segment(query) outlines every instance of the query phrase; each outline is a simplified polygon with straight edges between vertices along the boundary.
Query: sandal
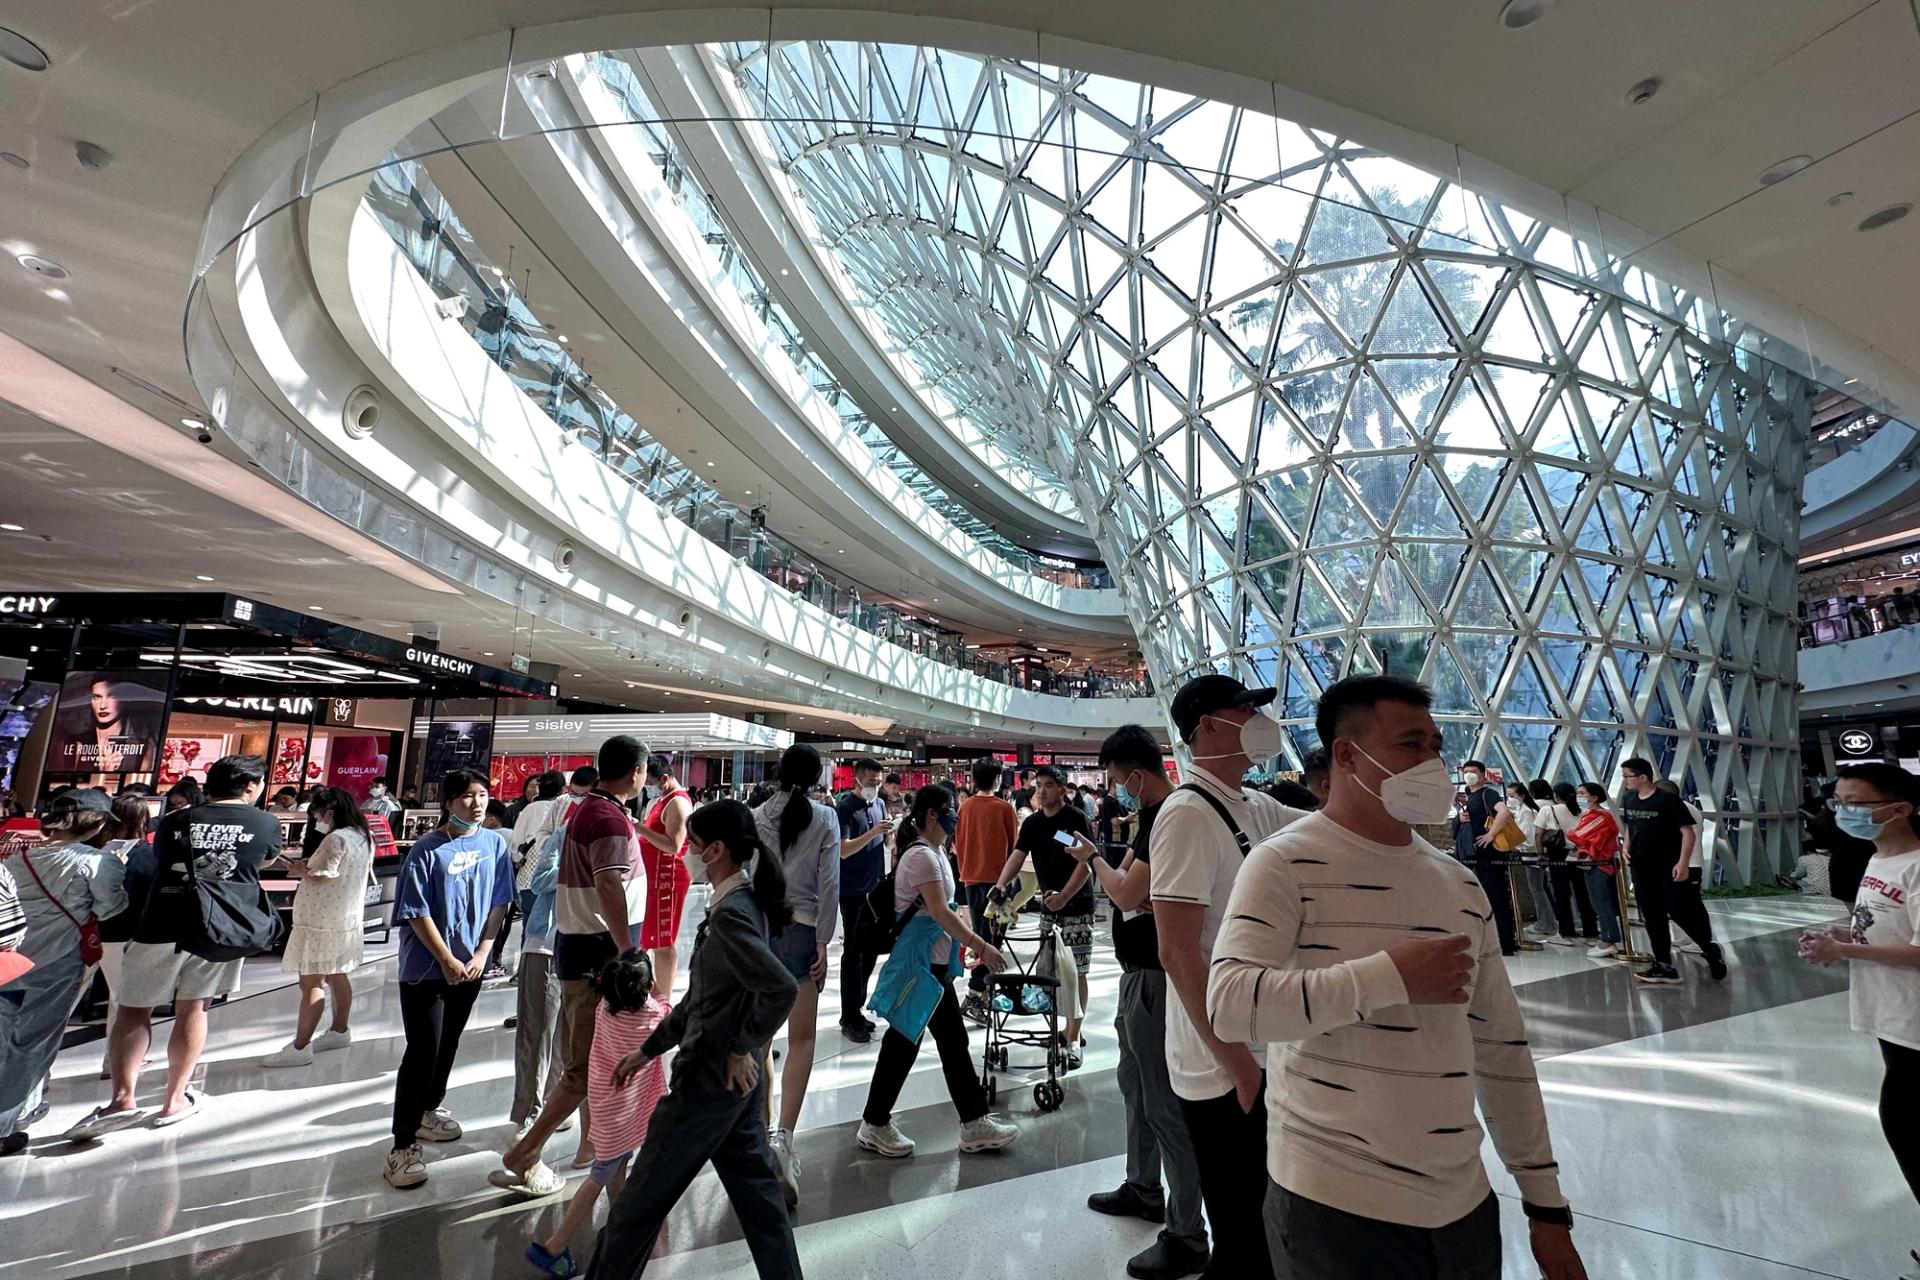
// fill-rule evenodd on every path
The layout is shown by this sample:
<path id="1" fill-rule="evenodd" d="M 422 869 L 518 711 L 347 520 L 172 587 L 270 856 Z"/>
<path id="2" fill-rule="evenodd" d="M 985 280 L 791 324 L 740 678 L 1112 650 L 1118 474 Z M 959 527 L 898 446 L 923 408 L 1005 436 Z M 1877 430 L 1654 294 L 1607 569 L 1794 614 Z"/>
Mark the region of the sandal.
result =
<path id="1" fill-rule="evenodd" d="M 566 1280 L 581 1274 L 569 1249 L 564 1249 L 557 1255 L 549 1253 L 539 1241 L 531 1241 L 524 1252 L 527 1261 L 544 1274 Z"/>
<path id="2" fill-rule="evenodd" d="M 542 1161 L 537 1161 L 522 1175 L 504 1167 L 491 1171 L 487 1176 L 488 1185 L 530 1198 L 544 1198 L 565 1189 L 565 1181 Z"/>
<path id="3" fill-rule="evenodd" d="M 156 1113 L 149 1123 L 149 1127 L 158 1129 L 172 1126 L 192 1118 L 198 1113 L 202 1105 L 202 1096 L 197 1090 L 187 1089 L 185 1093 L 186 1105 L 171 1114 Z"/>

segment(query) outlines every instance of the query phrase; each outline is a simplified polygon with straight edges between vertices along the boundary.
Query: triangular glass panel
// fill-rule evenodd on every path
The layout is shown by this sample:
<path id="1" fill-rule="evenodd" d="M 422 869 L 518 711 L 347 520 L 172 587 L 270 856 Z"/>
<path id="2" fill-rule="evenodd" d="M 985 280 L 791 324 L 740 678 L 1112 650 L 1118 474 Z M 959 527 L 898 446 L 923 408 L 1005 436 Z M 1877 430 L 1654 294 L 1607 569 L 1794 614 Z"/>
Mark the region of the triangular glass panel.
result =
<path id="1" fill-rule="evenodd" d="M 1552 701 L 1530 656 L 1522 655 L 1515 666 L 1513 678 L 1501 708 L 1502 716 L 1551 717 L 1557 714 Z"/>
<path id="2" fill-rule="evenodd" d="M 1336 166 L 1328 169 L 1315 206 L 1311 228 L 1308 233 L 1301 259 L 1302 266 L 1393 254 L 1397 248 L 1385 231 L 1379 218 L 1368 210 L 1362 198 Z"/>
<path id="3" fill-rule="evenodd" d="M 1246 516 L 1246 559 L 1249 564 L 1256 564 L 1280 556 L 1289 556 L 1298 549 L 1298 544 L 1289 531 L 1279 523 L 1277 515 L 1270 510 L 1259 489 L 1250 487 Z M 1281 607 L 1284 597 L 1276 594 L 1273 598 L 1276 609 Z"/>
<path id="4" fill-rule="evenodd" d="M 1537 452 L 1577 460 L 1585 460 L 1587 453 L 1572 414 L 1568 407 L 1563 395 L 1547 412 L 1534 439 L 1533 447 Z"/>
<path id="5" fill-rule="evenodd" d="M 1327 317 L 1331 319 L 1347 346 L 1359 350 L 1372 328 L 1394 269 L 1393 261 L 1381 261 L 1325 268 L 1299 277 L 1295 291 L 1308 293 Z"/>
<path id="6" fill-rule="evenodd" d="M 1548 668 L 1562 687 L 1571 687 L 1576 679 L 1581 663 L 1591 647 L 1580 641 L 1544 638 L 1539 642 L 1538 650 Z"/>
<path id="7" fill-rule="evenodd" d="M 1432 646 L 1425 681 L 1434 694 L 1433 711 L 1437 713 L 1471 714 L 1478 715 L 1482 713 L 1481 701 L 1449 646 L 1442 644 Z"/>
<path id="8" fill-rule="evenodd" d="M 1462 376 L 1432 436 L 1435 447 L 1446 449 L 1472 449 L 1490 451 L 1505 451 L 1509 444 L 1485 402 L 1475 379 Z"/>
<path id="9" fill-rule="evenodd" d="M 1446 393 L 1454 368 L 1438 360 L 1423 358 L 1389 358 L 1370 361 L 1371 371 L 1397 407 L 1402 419 L 1416 433 L 1424 437 L 1430 431 L 1432 414 Z"/>
<path id="10" fill-rule="evenodd" d="M 1342 336 L 1337 328 L 1313 303 L 1304 292 L 1297 289 L 1290 292 L 1284 303 L 1274 350 L 1273 365 L 1276 372 L 1306 369 L 1350 358 L 1354 349 Z"/>
<path id="11" fill-rule="evenodd" d="M 1347 389 L 1347 385 L 1359 366 L 1349 364 L 1289 379 L 1277 388 L 1283 402 L 1317 443 L 1324 448 L 1330 443 Z"/>
<path id="12" fill-rule="evenodd" d="M 1396 560 L 1386 556 L 1379 563 L 1364 621 L 1365 626 L 1405 627 L 1426 624 L 1430 619 L 1421 601 L 1415 594 Z"/>
<path id="13" fill-rule="evenodd" d="M 1413 459 L 1403 454 L 1392 456 L 1379 456 L 1360 458 L 1342 457 L 1337 464 L 1366 512 L 1383 529 L 1396 526 L 1394 519 Z"/>
<path id="14" fill-rule="evenodd" d="M 1334 602 L 1333 598 L 1317 572 L 1306 571 L 1299 574 L 1299 594 L 1294 616 L 1293 634 L 1300 635 L 1335 630 L 1345 626 L 1346 617 Z"/>
<path id="15" fill-rule="evenodd" d="M 1313 468 L 1295 468 L 1275 473 L 1267 479 L 1266 490 L 1278 514 L 1290 528 L 1298 532 L 1298 542 L 1304 546 L 1306 538 L 1306 527 L 1318 473 Z"/>
<path id="16" fill-rule="evenodd" d="M 1461 453 L 1444 453 L 1439 456 L 1445 473 L 1459 497 L 1462 510 L 1470 522 L 1476 524 L 1485 519 L 1492 498 L 1506 465 L 1504 459 Z"/>
<path id="17" fill-rule="evenodd" d="M 1347 648 L 1346 640 L 1338 634 L 1319 638 L 1297 640 L 1294 645 L 1296 653 L 1305 667 L 1309 684 L 1314 688 L 1313 697 L 1316 702 L 1322 689 L 1339 679 Z M 1303 714 L 1310 717 L 1315 713 L 1310 706 Z"/>
<path id="18" fill-rule="evenodd" d="M 1417 275 L 1410 269 L 1404 269 L 1394 283 L 1392 294 L 1382 311 L 1369 349 L 1370 353 L 1392 353 L 1421 354 L 1449 352 L 1454 349 L 1440 321 L 1435 315 L 1419 285 Z"/>
<path id="19" fill-rule="evenodd" d="M 1396 542 L 1396 549 L 1404 561 L 1408 572 L 1421 589 L 1434 617 L 1441 616 L 1467 550 L 1461 545 L 1420 541 Z"/>
<path id="20" fill-rule="evenodd" d="M 1361 606 L 1373 571 L 1373 554 L 1369 548 L 1359 547 L 1314 554 L 1313 559 L 1324 579 L 1334 593 L 1343 614 L 1355 614 Z"/>
<path id="21" fill-rule="evenodd" d="M 1513 619 L 1488 567 L 1483 562 L 1470 570 L 1466 589 L 1455 607 L 1452 618 L 1455 626 L 1474 627 L 1508 628 L 1512 626 Z"/>
<path id="22" fill-rule="evenodd" d="M 1540 518 L 1534 507 L 1530 492 L 1524 482 L 1524 469 L 1521 478 L 1517 478 L 1505 500 L 1499 516 L 1490 530 L 1492 538 L 1502 541 L 1536 543 L 1544 539 Z"/>
<path id="23" fill-rule="evenodd" d="M 1576 635 L 1586 634 L 1586 629 L 1564 580 L 1556 576 L 1540 625 L 1541 630 Z"/>
<path id="24" fill-rule="evenodd" d="M 1549 375 L 1508 365 L 1488 364 L 1486 370 L 1497 397 L 1504 410 L 1514 441 L 1522 438 L 1531 425 L 1536 408 L 1553 383 Z"/>
<path id="25" fill-rule="evenodd" d="M 1441 484 L 1427 463 L 1417 463 L 1413 469 L 1411 485 L 1394 530 L 1396 536 L 1451 538 L 1467 538 L 1469 533 Z"/>
<path id="26" fill-rule="evenodd" d="M 1377 655 L 1382 673 L 1416 678 L 1423 667 L 1429 650 L 1433 647 L 1435 638 L 1432 630 L 1398 630 L 1394 631 L 1368 631 L 1364 637 Z"/>
<path id="27" fill-rule="evenodd" d="M 1432 259 L 1422 261 L 1420 265 L 1434 285 L 1439 297 L 1454 317 L 1458 332 L 1470 335 L 1478 330 L 1488 304 L 1504 280 L 1507 271 L 1500 267 L 1478 262 Z"/>
<path id="28" fill-rule="evenodd" d="M 1217 309 L 1211 313 L 1220 329 L 1232 343 L 1255 367 L 1263 367 L 1267 346 L 1284 298 L 1284 290 L 1279 285 L 1269 285 L 1244 298 Z"/>
<path id="29" fill-rule="evenodd" d="M 1527 303 L 1525 289 L 1517 283 L 1496 304 L 1497 309 L 1482 341 L 1482 352 L 1489 357 L 1506 357 L 1537 364 L 1546 364 L 1550 357 Z"/>
<path id="30" fill-rule="evenodd" d="M 1363 515 L 1358 505 L 1334 476 L 1328 475 L 1323 479 L 1315 511 L 1313 531 L 1307 542 L 1311 548 L 1356 541 L 1371 536 L 1374 531 Z"/>
<path id="31" fill-rule="evenodd" d="M 1496 686 L 1514 642 L 1511 634 L 1490 634 L 1475 632 L 1455 634 L 1454 644 L 1463 663 L 1462 672 L 1476 690 L 1487 694 Z"/>
<path id="32" fill-rule="evenodd" d="M 1354 379 L 1336 447 L 1343 451 L 1411 448 L 1416 442 L 1400 420 L 1385 392 L 1369 374 L 1363 372 Z"/>

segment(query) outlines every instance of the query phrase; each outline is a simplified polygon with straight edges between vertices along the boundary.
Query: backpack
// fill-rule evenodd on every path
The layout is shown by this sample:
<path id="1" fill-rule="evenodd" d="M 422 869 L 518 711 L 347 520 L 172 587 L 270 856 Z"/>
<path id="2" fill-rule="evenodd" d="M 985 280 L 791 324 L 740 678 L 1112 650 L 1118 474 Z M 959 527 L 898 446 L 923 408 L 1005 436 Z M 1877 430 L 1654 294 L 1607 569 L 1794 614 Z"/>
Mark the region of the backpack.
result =
<path id="1" fill-rule="evenodd" d="M 867 955 L 884 955 L 890 953 L 906 925 L 919 910 L 922 903 L 917 896 L 904 912 L 896 910 L 896 865 L 885 872 L 878 883 L 864 895 L 855 913 L 852 930 L 856 948 Z"/>

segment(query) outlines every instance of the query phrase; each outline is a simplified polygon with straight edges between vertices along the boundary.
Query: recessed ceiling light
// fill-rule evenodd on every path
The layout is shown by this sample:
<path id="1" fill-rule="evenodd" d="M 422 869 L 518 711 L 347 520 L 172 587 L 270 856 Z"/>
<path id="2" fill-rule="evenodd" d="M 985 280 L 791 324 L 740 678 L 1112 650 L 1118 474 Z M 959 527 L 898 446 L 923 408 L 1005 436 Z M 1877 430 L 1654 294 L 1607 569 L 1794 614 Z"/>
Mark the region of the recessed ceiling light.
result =
<path id="1" fill-rule="evenodd" d="M 557 335 L 559 343 L 566 343 L 569 341 L 568 336 L 564 334 Z"/>
<path id="2" fill-rule="evenodd" d="M 5 523 L 0 523 L 0 530 L 11 532 L 20 532 L 24 531 L 24 527 L 16 523 L 7 522 Z"/>
<path id="3" fill-rule="evenodd" d="M 1854 197 L 1855 193 L 1850 190 L 1834 193 L 1823 202 L 1827 208 L 1837 208 L 1851 201 Z"/>
<path id="4" fill-rule="evenodd" d="M 205 420 L 195 417 L 188 417 L 180 420 L 182 426 L 186 428 L 195 430 L 204 429 L 206 425 Z"/>
<path id="5" fill-rule="evenodd" d="M 1662 87 L 1662 80 L 1658 77 L 1650 77 L 1633 85 L 1626 93 L 1625 99 L 1628 104 L 1635 106 L 1642 105 L 1654 98 Z"/>
<path id="6" fill-rule="evenodd" d="M 323 607 L 316 604 L 308 606 L 310 610 L 317 613 L 324 611 Z"/>
<path id="7" fill-rule="evenodd" d="M 790 274 L 790 270 L 783 266 L 780 270 L 780 274 L 783 276 L 787 276 Z"/>
<path id="8" fill-rule="evenodd" d="M 215 579 L 210 575 L 198 574 L 195 577 L 197 581 L 206 582 L 211 582 Z"/>
<path id="9" fill-rule="evenodd" d="M 583 678 L 583 673 L 572 673 L 572 678 Z"/>
<path id="10" fill-rule="evenodd" d="M 1876 230 L 1904 219 L 1913 209 L 1912 202 L 1904 202 L 1885 207 L 1869 215 L 1858 224 L 1857 230 L 1864 232 Z"/>
<path id="11" fill-rule="evenodd" d="M 1508 0 L 1500 14 L 1501 25 L 1509 29 L 1521 29 L 1539 21 L 1553 6 L 1556 0 Z"/>
<path id="12" fill-rule="evenodd" d="M 50 259 L 31 253 L 22 253 L 16 256 L 16 260 L 24 269 L 49 279 L 62 280 L 69 278 L 69 272 L 64 266 Z"/>
<path id="13" fill-rule="evenodd" d="M 705 465 L 710 468 L 716 465 L 711 459 L 705 463 Z"/>
<path id="14" fill-rule="evenodd" d="M 1770 186 L 1779 183 L 1810 166 L 1814 159 L 1808 154 L 1796 154 L 1777 161 L 1761 173 L 1758 180 L 1761 186 Z"/>
<path id="15" fill-rule="evenodd" d="M 9 28 L 0 27 L 0 58 L 30 72 L 39 72 L 48 69 L 50 61 L 44 49 L 27 37 Z"/>
<path id="16" fill-rule="evenodd" d="M 32 163 L 25 157 L 13 152 L 0 152 L 0 162 L 22 170 L 30 169 Z"/>
<path id="17" fill-rule="evenodd" d="M 495 656 L 494 651 L 483 651 L 481 656 Z"/>

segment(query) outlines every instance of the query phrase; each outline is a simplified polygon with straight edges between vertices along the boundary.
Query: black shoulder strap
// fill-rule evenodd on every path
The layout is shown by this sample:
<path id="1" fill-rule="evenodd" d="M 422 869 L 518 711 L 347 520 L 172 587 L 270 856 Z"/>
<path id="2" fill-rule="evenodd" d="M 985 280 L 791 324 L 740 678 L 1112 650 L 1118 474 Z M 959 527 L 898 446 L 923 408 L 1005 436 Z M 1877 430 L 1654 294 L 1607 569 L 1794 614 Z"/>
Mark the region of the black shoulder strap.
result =
<path id="1" fill-rule="evenodd" d="M 1233 836 L 1243 857 L 1250 853 L 1251 841 L 1232 816 L 1222 801 L 1209 790 L 1196 783 L 1182 784 L 1177 790 L 1194 793 L 1206 802 L 1226 825 Z"/>

